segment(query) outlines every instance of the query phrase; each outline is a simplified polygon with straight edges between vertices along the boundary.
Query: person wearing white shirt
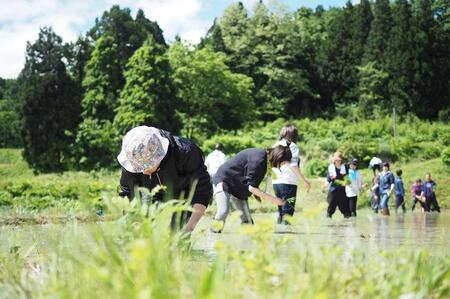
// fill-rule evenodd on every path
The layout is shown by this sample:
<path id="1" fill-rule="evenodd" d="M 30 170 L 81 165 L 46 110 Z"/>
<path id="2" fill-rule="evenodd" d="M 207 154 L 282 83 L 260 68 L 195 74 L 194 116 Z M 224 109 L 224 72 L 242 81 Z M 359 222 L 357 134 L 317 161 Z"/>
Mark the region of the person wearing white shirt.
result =
<path id="1" fill-rule="evenodd" d="M 218 169 L 227 159 L 226 155 L 224 154 L 223 149 L 224 149 L 223 144 L 219 143 L 217 143 L 215 147 L 215 150 L 208 155 L 205 160 L 205 164 L 207 168 L 207 170 L 211 177 L 216 173 Z"/>
<path id="2" fill-rule="evenodd" d="M 350 181 L 350 184 L 346 185 L 345 190 L 349 205 L 349 209 L 351 217 L 356 217 L 357 202 L 357 198 L 363 186 L 362 178 L 360 173 L 357 169 L 358 163 L 358 159 L 352 159 L 349 164 L 348 177 Z"/>
<path id="3" fill-rule="evenodd" d="M 276 196 L 286 201 L 284 205 L 279 207 L 279 215 L 277 220 L 278 224 L 289 224 L 287 220 L 283 216 L 288 215 L 293 216 L 295 209 L 297 186 L 297 181 L 302 180 L 305 184 L 308 192 L 309 192 L 311 185 L 309 181 L 305 179 L 300 169 L 299 149 L 296 143 L 298 139 L 298 132 L 296 127 L 290 124 L 289 124 L 281 128 L 279 140 L 274 146 L 280 145 L 289 147 L 292 157 L 290 161 L 286 161 L 279 165 L 279 167 L 273 167 L 272 170 L 276 177 L 273 181 L 273 186 Z"/>

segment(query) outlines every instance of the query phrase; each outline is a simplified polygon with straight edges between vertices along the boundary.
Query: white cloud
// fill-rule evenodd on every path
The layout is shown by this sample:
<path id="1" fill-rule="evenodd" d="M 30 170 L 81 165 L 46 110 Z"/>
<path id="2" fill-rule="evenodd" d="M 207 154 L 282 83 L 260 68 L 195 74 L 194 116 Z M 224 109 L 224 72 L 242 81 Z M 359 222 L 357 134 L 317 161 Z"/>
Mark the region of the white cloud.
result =
<path id="1" fill-rule="evenodd" d="M 77 0 L 0 0 L 0 39 L 2 43 L 0 50 L 0 77 L 7 78 L 12 78 L 17 76 L 23 66 L 25 57 L 26 42 L 37 40 L 39 28 L 45 26 L 52 26 L 54 31 L 66 42 L 75 40 L 79 34 L 84 34 L 94 23 L 96 17 L 101 17 L 103 11 L 108 10 L 114 4 L 131 8 L 134 16 L 138 9 L 142 8 L 149 19 L 157 22 L 164 32 L 165 39 L 172 40 L 177 33 L 182 39 L 196 44 L 211 25 L 212 20 L 201 18 L 205 6 L 201 0 L 106 0 L 97 1 Z"/>
<path id="2" fill-rule="evenodd" d="M 200 38 L 204 35 L 211 24 L 213 20 L 202 20 L 200 16 L 205 7 L 200 0 L 124 0 L 119 3 L 124 6 L 129 7 L 135 12 L 140 8 L 143 10 L 147 18 L 157 22 L 164 32 L 165 39 L 173 39 L 175 35 L 180 35 L 182 39 L 186 40 L 192 43 L 196 43 L 200 41 Z M 118 1 L 110 0 L 110 3 L 116 3 Z"/>
<path id="3" fill-rule="evenodd" d="M 37 39 L 40 27 L 51 26 L 56 33 L 62 37 L 64 41 L 68 41 L 75 40 L 78 35 L 82 33 L 88 18 L 95 18 L 95 11 L 93 11 L 87 1 L 70 1 L 62 2 L 55 0 L 36 0 L 28 1 L 24 0 L 8 1 L 0 0 L 0 40 L 2 40 L 2 47 L 0 47 L 0 76 L 7 78 L 16 77 L 24 65 L 26 45 L 27 41 L 33 42 Z"/>

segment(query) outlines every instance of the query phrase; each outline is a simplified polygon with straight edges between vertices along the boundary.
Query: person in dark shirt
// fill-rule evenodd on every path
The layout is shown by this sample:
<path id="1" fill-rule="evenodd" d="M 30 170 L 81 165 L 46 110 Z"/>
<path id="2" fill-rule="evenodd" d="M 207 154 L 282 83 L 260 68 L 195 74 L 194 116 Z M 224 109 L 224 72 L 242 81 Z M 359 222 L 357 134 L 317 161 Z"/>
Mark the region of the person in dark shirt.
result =
<path id="1" fill-rule="evenodd" d="M 404 198 L 405 194 L 404 187 L 402 179 L 402 170 L 399 168 L 396 172 L 397 177 L 395 179 L 394 193 L 395 197 L 395 208 L 397 213 L 399 207 L 401 206 L 404 214 L 406 210 Z"/>
<path id="2" fill-rule="evenodd" d="M 435 193 L 436 185 L 435 181 L 432 180 L 431 173 L 427 173 L 426 175 L 426 179 L 424 183 L 422 188 L 423 192 L 426 202 L 427 210 L 430 211 L 435 211 L 440 212 L 440 208 Z"/>
<path id="3" fill-rule="evenodd" d="M 212 188 L 210 177 L 204 164 L 203 154 L 199 147 L 189 140 L 181 137 L 175 136 L 166 131 L 152 127 L 144 126 L 139 126 L 128 131 L 122 140 L 122 150 L 117 158 L 122 168 L 122 172 L 120 180 L 120 196 L 127 197 L 132 201 L 135 196 L 135 187 L 144 187 L 151 190 L 157 186 L 165 186 L 167 191 L 160 192 L 154 196 L 153 201 L 161 201 L 167 198 L 166 194 L 170 194 L 170 199 L 191 198 L 191 204 L 194 211 L 182 213 L 180 222 L 175 225 L 172 218 L 172 227 L 183 224 L 186 231 L 192 231 L 204 213 L 212 196 Z M 195 190 L 190 194 L 193 184 L 195 184 Z"/>
<path id="4" fill-rule="evenodd" d="M 233 201 L 236 208 L 242 213 L 241 216 L 242 223 L 254 224 L 250 214 L 248 202 L 248 197 L 253 194 L 258 198 L 270 201 L 281 207 L 285 202 L 281 199 L 264 192 L 258 188 L 266 173 L 268 167 L 279 167 L 282 162 L 291 160 L 291 153 L 289 148 L 279 145 L 266 150 L 254 148 L 246 149 L 240 152 L 220 166 L 218 170 L 213 177 L 214 191 L 214 198 L 217 204 L 217 212 L 215 216 L 210 231 L 218 233 L 222 231 L 226 219 L 230 210 L 230 201 Z"/>

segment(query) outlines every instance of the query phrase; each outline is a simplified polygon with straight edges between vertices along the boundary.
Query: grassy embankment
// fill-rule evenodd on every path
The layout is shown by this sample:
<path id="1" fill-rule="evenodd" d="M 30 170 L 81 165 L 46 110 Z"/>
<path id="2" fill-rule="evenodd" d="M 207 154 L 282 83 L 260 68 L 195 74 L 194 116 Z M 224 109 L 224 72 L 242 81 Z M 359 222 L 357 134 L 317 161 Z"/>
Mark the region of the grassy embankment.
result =
<path id="1" fill-rule="evenodd" d="M 20 150 L 14 149 L 0 149 L 0 156 L 0 224 L 10 224 L 60 222 L 65 222 L 73 220 L 88 221 L 96 221 L 100 219 L 109 219 L 110 215 L 106 213 L 105 217 L 99 218 L 95 213 L 105 198 L 115 197 L 117 193 L 117 187 L 120 171 L 78 172 L 67 172 L 59 174 L 48 174 L 34 175 L 21 157 Z M 438 198 L 442 207 L 446 208 L 450 207 L 450 178 L 448 170 L 443 165 L 440 159 L 433 159 L 428 161 L 417 161 L 404 164 L 397 163 L 391 168 L 395 169 L 401 167 L 404 172 L 405 187 L 408 191 L 415 177 L 423 177 L 426 171 L 430 171 L 438 185 Z M 321 186 L 324 178 L 311 178 L 312 188 L 308 194 L 301 183 L 298 194 L 298 209 L 315 205 L 325 200 L 326 194 L 321 191 Z M 251 200 L 251 208 L 262 212 L 267 211 L 275 211 L 276 207 L 268 203 L 259 204 L 255 200 Z M 368 205 L 368 195 L 364 192 L 359 201 L 361 208 Z M 363 176 L 367 182 L 371 175 L 370 170 L 363 168 Z M 208 210 L 213 213 L 214 206 Z"/>

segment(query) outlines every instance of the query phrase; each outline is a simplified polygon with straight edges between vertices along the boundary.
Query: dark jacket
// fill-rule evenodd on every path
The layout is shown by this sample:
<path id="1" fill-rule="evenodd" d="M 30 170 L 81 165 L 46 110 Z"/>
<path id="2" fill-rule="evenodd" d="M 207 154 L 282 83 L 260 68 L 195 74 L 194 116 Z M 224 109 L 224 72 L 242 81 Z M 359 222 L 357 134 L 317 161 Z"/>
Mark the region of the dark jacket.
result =
<path id="1" fill-rule="evenodd" d="M 122 174 L 120 180 L 121 196 L 127 196 L 130 200 L 134 198 L 134 189 L 136 186 L 145 187 L 151 190 L 157 185 L 161 184 L 167 187 L 166 193 L 172 198 L 179 199 L 182 194 L 184 198 L 188 198 L 193 182 L 197 181 L 196 187 L 191 202 L 192 204 L 197 203 L 208 206 L 212 195 L 212 186 L 210 181 L 210 177 L 204 164 L 203 152 L 190 140 L 181 137 L 175 136 L 165 130 L 160 130 L 161 135 L 169 140 L 168 152 L 162 161 L 158 170 L 150 176 L 139 173 L 133 173 L 122 168 Z M 155 196 L 154 200 L 163 200 L 164 194 L 160 193 Z"/>
<path id="2" fill-rule="evenodd" d="M 258 187 L 265 175 L 267 170 L 267 155 L 265 150 L 253 148 L 249 148 L 240 152 L 220 166 L 213 178 L 214 185 L 221 183 L 223 183 L 223 190 L 240 199 L 245 200 L 250 196 L 249 186 Z"/>
<path id="3" fill-rule="evenodd" d="M 435 197 L 435 193 L 436 183 L 432 180 L 430 181 L 425 181 L 423 185 L 422 190 L 424 192 L 424 196 L 428 199 L 433 197 L 434 195 Z"/>
<path id="4" fill-rule="evenodd" d="M 405 195 L 404 187 L 402 179 L 399 175 L 395 180 L 395 184 L 394 189 L 395 196 L 400 197 L 404 197 Z"/>

